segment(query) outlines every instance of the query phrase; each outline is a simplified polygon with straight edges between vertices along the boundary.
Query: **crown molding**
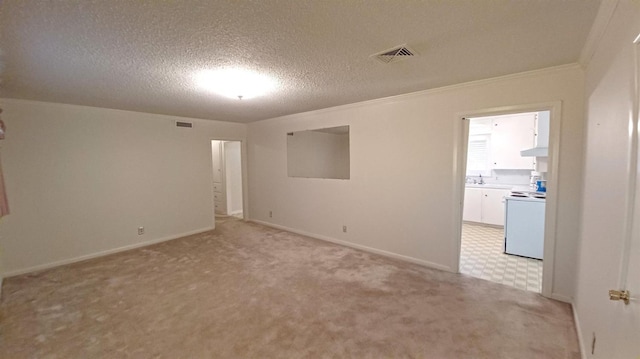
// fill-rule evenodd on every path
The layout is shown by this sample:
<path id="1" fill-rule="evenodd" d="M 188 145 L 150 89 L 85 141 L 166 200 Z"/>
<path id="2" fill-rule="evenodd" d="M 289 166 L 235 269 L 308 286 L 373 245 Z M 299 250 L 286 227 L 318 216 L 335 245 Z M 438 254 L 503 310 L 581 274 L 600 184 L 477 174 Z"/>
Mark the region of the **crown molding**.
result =
<path id="1" fill-rule="evenodd" d="M 583 67 L 579 62 L 523 72 L 522 72 L 462 83 L 430 89 L 375 99 L 331 107 L 271 118 L 247 123 L 250 127 L 253 124 L 265 124 L 274 121 L 280 121 L 302 117 L 306 117 L 364 107 L 380 104 L 386 104 L 397 101 L 407 100 L 416 97 L 424 96 L 478 86 L 483 86 L 510 80 L 536 76 L 542 76 L 564 71 L 577 70 L 583 71 Z"/>

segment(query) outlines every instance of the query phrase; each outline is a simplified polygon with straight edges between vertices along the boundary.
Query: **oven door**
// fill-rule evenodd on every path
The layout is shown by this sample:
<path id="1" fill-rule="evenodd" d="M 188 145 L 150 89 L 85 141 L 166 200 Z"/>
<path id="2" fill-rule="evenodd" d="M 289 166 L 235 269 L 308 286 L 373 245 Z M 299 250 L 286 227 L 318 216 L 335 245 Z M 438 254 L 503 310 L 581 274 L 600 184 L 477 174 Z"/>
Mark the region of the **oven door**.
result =
<path id="1" fill-rule="evenodd" d="M 507 197 L 505 214 L 506 218 L 505 227 L 505 253 L 515 255 L 538 259 L 543 259 L 545 203 L 543 200 L 535 200 L 528 198 L 521 198 Z"/>

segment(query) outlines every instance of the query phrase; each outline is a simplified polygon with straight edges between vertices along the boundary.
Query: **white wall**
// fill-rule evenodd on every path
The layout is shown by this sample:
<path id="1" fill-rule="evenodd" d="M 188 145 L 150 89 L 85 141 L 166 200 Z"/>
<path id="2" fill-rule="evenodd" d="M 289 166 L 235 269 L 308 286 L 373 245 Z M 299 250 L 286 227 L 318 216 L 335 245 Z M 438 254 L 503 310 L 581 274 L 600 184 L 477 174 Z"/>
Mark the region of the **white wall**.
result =
<path id="1" fill-rule="evenodd" d="M 0 239 L 4 254 L 5 276 L 89 256 L 208 229 L 213 226 L 211 138 L 245 139 L 246 125 L 96 108 L 6 99 L 0 99 L 0 105 L 4 110 L 2 117 L 7 127 L 7 136 L 2 145 L 2 159 L 11 213 L 0 222 Z M 175 120 L 194 122 L 193 129 L 175 127 Z M 136 229 L 144 225 L 146 233 L 138 237 Z"/>
<path id="2" fill-rule="evenodd" d="M 225 141 L 224 144 L 226 187 L 227 211 L 228 214 L 235 214 L 243 212 L 242 179 L 241 146 L 241 142 L 235 141 Z"/>
<path id="3" fill-rule="evenodd" d="M 581 162 L 583 131 L 584 81 L 582 68 L 575 65 L 450 87 L 256 122 L 248 125 L 249 188 L 251 218 L 332 240 L 336 240 L 393 254 L 442 269 L 454 271 L 455 224 L 452 215 L 459 204 L 454 202 L 455 141 L 459 138 L 458 114 L 505 106 L 562 101 L 562 130 L 559 163 L 558 215 L 554 296 L 570 301 L 574 290 L 580 194 Z M 286 133 L 308 129 L 350 125 L 351 180 L 287 178 Z M 348 233 L 342 233 L 342 225 L 348 225 Z M 273 211 L 273 218 L 269 218 L 269 211 Z"/>
<path id="4" fill-rule="evenodd" d="M 579 256 L 579 267 L 575 304 L 585 357 L 612 358 L 635 357 L 640 351 L 638 340 L 640 333 L 624 333 L 628 341 L 616 336 L 614 317 L 614 311 L 625 311 L 623 304 L 608 301 L 608 289 L 617 289 L 625 229 L 625 216 L 628 180 L 629 122 L 633 104 L 634 58 L 632 42 L 640 32 L 640 5 L 620 0 L 587 68 L 586 77 L 587 115 L 581 241 Z M 595 355 L 591 356 L 591 343 L 593 332 L 598 337 Z M 631 341 L 636 348 L 628 347 Z M 625 352 L 630 353 L 626 355 L 614 354 Z"/>

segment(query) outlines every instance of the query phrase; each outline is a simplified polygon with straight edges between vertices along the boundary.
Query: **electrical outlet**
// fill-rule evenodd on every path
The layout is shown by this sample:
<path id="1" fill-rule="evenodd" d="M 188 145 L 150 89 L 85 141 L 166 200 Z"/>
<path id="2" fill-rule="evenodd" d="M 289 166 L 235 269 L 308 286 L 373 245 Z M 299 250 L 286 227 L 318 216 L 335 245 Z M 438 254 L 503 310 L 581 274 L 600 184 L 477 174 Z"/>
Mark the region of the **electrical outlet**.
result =
<path id="1" fill-rule="evenodd" d="M 144 231 L 144 227 L 139 227 L 138 230 L 138 235 L 143 235 L 145 230 Z"/>
<path id="2" fill-rule="evenodd" d="M 347 233 L 347 226 L 345 225 L 343 225 L 342 230 L 344 233 Z"/>
<path id="3" fill-rule="evenodd" d="M 272 218 L 272 211 L 269 211 L 269 218 Z"/>

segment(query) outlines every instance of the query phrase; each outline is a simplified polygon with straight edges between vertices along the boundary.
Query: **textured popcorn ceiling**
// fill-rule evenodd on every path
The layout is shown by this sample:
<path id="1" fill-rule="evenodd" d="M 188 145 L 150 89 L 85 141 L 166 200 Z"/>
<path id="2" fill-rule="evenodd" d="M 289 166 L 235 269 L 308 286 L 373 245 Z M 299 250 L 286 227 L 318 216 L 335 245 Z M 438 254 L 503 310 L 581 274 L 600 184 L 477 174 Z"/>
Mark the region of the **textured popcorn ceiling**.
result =
<path id="1" fill-rule="evenodd" d="M 316 1 L 291 0 L 229 1 L 84 0 L 52 1 L 5 0 L 0 3 L 1 97 L 30 99 L 237 122 L 246 122 L 524 71 L 577 62 L 600 2 L 592 0 L 505 1 L 475 0 L 460 1 L 368 0 Z M 250 100 L 228 99 L 202 90 L 195 85 L 192 75 L 199 70 L 224 66 L 243 66 L 276 77 L 281 87 L 273 94 Z M 368 56 L 405 43 L 420 56 L 385 65 Z"/>

